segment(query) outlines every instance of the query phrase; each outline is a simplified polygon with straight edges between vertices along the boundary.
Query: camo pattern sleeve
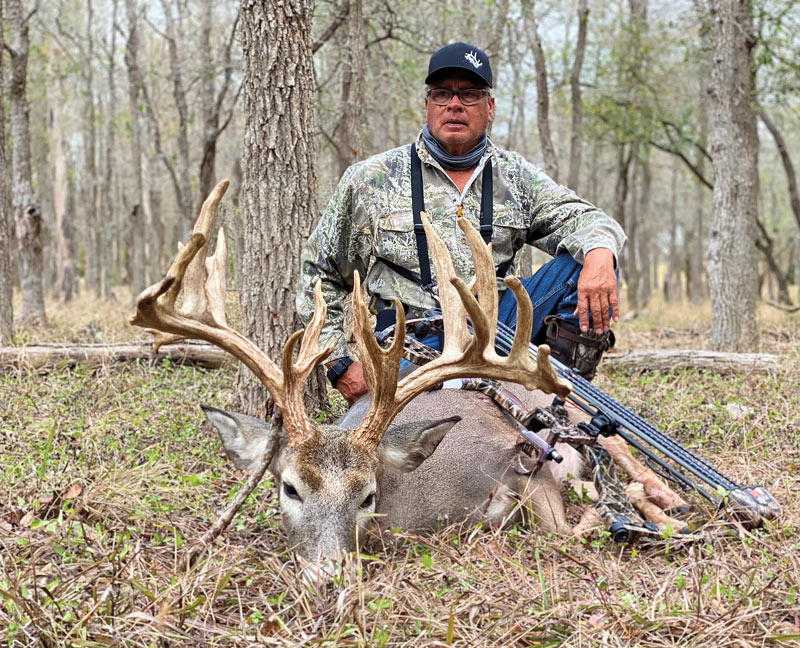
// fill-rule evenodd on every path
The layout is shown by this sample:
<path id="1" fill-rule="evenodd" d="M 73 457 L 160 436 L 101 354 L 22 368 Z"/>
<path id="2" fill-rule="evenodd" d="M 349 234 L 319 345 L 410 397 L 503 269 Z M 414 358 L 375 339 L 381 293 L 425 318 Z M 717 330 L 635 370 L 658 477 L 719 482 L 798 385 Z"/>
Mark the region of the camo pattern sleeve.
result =
<path id="1" fill-rule="evenodd" d="M 516 153 L 498 150 L 498 157 L 503 161 L 500 165 L 505 179 L 521 205 L 523 212 L 529 215 L 527 242 L 553 256 L 566 251 L 579 263 L 583 263 L 584 255 L 592 249 L 601 247 L 611 249 L 616 259 L 626 239 L 624 232 L 617 222 L 592 204 L 580 198 L 571 190 L 554 182 L 550 177 Z"/>

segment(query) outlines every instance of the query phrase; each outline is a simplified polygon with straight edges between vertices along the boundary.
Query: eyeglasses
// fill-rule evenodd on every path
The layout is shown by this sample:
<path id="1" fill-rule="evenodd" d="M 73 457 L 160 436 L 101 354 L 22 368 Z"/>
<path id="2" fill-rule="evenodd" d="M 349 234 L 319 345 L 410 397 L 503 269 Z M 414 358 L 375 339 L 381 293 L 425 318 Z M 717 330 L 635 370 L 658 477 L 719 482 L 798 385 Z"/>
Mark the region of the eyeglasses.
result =
<path id="1" fill-rule="evenodd" d="M 448 105 L 452 99 L 453 95 L 458 96 L 459 100 L 463 105 L 468 106 L 477 104 L 483 96 L 491 96 L 488 90 L 473 88 L 469 88 L 458 90 L 452 90 L 444 88 L 435 88 L 427 90 L 426 95 L 434 104 L 442 106 Z"/>

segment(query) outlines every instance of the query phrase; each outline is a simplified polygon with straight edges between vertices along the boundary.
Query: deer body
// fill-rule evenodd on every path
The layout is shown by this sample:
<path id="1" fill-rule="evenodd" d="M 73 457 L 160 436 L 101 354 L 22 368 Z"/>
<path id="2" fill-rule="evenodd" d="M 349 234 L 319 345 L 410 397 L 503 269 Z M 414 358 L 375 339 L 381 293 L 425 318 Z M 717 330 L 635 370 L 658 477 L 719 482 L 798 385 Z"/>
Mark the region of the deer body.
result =
<path id="1" fill-rule="evenodd" d="M 357 542 L 371 530 L 398 527 L 408 531 L 430 531 L 458 522 L 504 526 L 527 519 L 532 511 L 538 523 L 551 531 L 564 531 L 566 525 L 561 490 L 564 479 L 581 471 L 581 459 L 571 446 L 558 446 L 565 459 L 560 465 L 549 462 L 531 476 L 534 461 L 520 451 L 520 435 L 490 399 L 478 392 L 446 389 L 421 394 L 401 412 L 382 438 L 377 454 L 366 452 L 361 443 L 352 440 L 347 431 L 358 426 L 369 407 L 369 397 L 361 398 L 336 425 L 323 426 L 319 438 L 293 451 L 281 440 L 269 468 L 279 482 L 283 523 L 291 546 L 305 557 L 326 559 L 356 549 Z M 217 429 L 230 459 L 241 469 L 251 469 L 265 450 L 264 441 L 268 436 L 267 424 L 251 418 L 205 407 L 209 419 Z M 547 395 L 518 388 L 513 390 L 529 408 L 548 403 Z"/>

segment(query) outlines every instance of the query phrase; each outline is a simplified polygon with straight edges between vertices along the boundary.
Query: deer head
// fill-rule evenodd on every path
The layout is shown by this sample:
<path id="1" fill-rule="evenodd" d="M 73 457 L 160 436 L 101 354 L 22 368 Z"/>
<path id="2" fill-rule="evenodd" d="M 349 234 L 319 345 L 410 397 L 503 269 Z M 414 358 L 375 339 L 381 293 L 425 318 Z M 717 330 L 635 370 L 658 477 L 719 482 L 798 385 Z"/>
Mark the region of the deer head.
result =
<path id="1" fill-rule="evenodd" d="M 442 356 L 398 381 L 398 370 L 403 349 L 403 335 L 396 335 L 389 349 L 381 348 L 373 336 L 357 273 L 353 289 L 354 333 L 371 398 L 369 408 L 360 425 L 351 430 L 332 425 L 317 425 L 306 415 L 302 398 L 303 385 L 310 372 L 330 354 L 330 349 L 319 349 L 318 340 L 327 310 L 318 284 L 315 290 L 315 312 L 307 330 L 294 333 L 285 344 L 279 365 L 273 362 L 257 346 L 228 326 L 224 315 L 226 238 L 220 228 L 215 254 L 206 258 L 209 236 L 218 205 L 229 183 L 222 181 L 203 205 L 190 240 L 180 249 L 165 278 L 139 295 L 132 323 L 154 332 L 156 347 L 183 338 L 199 338 L 215 344 L 238 358 L 261 380 L 282 412 L 282 430 L 276 435 L 265 421 L 208 407 L 202 408 L 219 434 L 229 458 L 241 469 L 253 469 L 267 454 L 270 470 L 280 482 L 280 501 L 283 523 L 291 546 L 307 558 L 329 557 L 355 548 L 359 530 L 379 508 L 378 479 L 387 470 L 412 471 L 431 455 L 458 418 L 409 423 L 384 436 L 394 417 L 416 396 L 446 379 L 478 376 L 520 383 L 528 388 L 566 395 L 570 386 L 553 372 L 547 346 L 540 346 L 536 364 L 527 355 L 533 314 L 530 299 L 517 278 L 508 276 L 504 281 L 518 301 L 517 332 L 509 356 L 501 357 L 494 351 L 494 326 L 497 316 L 498 295 L 491 253 L 475 229 L 464 218 L 458 220 L 473 254 L 476 276 L 469 289 L 455 274 L 449 253 L 423 214 L 423 221 L 438 279 L 445 333 Z M 397 303 L 397 331 L 405 331 L 403 309 Z M 465 313 L 470 315 L 474 332 L 468 331 Z M 182 288 L 184 297 L 180 308 L 175 303 Z"/>

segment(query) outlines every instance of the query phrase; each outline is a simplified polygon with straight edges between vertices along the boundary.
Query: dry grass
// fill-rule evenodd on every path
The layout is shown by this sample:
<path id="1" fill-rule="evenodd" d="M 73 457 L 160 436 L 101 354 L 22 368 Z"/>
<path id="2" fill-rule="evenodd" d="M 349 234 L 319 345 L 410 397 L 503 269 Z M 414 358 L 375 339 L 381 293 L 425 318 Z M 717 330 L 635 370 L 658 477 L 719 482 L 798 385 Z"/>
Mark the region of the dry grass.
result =
<path id="1" fill-rule="evenodd" d="M 800 640 L 797 596 L 800 591 L 800 386 L 795 319 L 778 326 L 765 325 L 764 339 L 779 339 L 787 370 L 774 376 L 719 377 L 705 373 L 603 374 L 597 384 L 743 482 L 762 482 L 785 507 L 781 519 L 754 533 L 731 527 L 700 503 L 694 518 L 709 533 L 704 540 L 684 545 L 667 539 L 649 546 L 619 547 L 600 534 L 586 542 L 549 536 L 534 528 L 495 532 L 453 528 L 430 537 L 406 537 L 403 544 L 373 548 L 341 569 L 331 584 L 317 585 L 300 582 L 294 558 L 286 552 L 270 483 L 263 482 L 226 533 L 188 574 L 179 568 L 183 555 L 242 481 L 226 465 L 213 434 L 196 405 L 203 402 L 224 407 L 232 394 L 232 373 L 139 364 L 98 370 L 0 376 L 0 634 L 8 646 L 296 646 L 653 646 L 796 646 Z M 77 339 L 89 321 L 96 321 L 106 340 L 123 340 L 124 308 L 107 309 L 87 300 L 76 309 L 50 310 L 57 332 L 27 331 L 29 341 Z M 695 329 L 672 308 L 654 319 L 676 332 L 666 337 L 642 316 L 620 325 L 620 340 L 627 345 L 684 346 L 705 341 L 702 320 Z M 747 417 L 736 420 L 724 406 L 735 401 L 753 410 Z"/>

